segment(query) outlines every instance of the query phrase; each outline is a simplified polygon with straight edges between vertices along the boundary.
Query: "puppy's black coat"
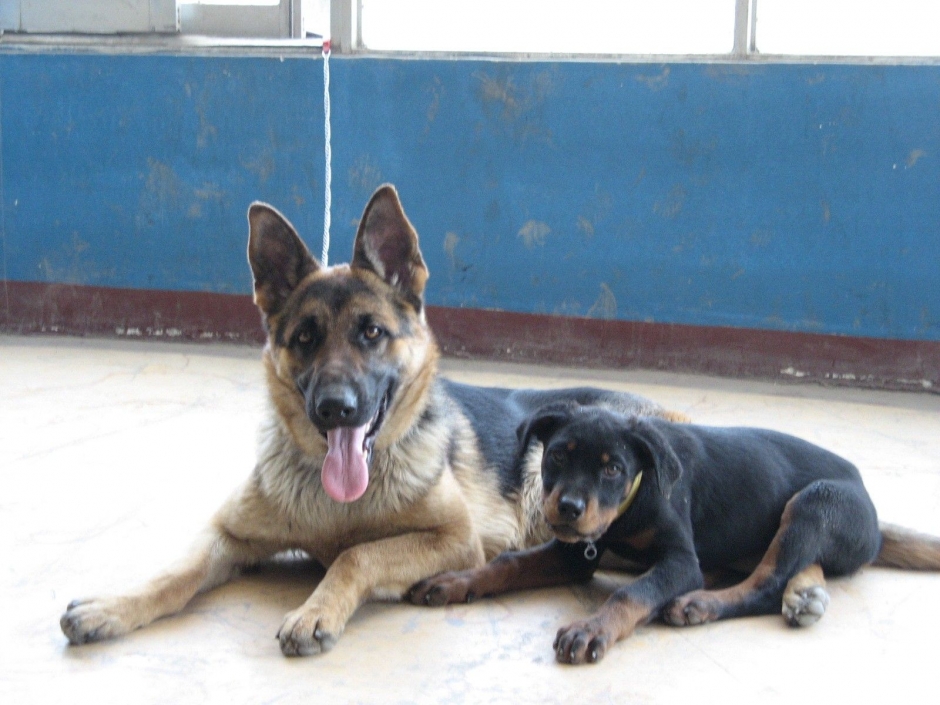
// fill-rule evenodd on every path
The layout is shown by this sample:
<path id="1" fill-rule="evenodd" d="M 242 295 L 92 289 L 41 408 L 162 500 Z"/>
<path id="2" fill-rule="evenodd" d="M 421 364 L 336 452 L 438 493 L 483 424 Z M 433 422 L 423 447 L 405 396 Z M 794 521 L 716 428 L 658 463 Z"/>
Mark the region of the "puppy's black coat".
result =
<path id="1" fill-rule="evenodd" d="M 757 428 L 718 428 L 680 424 L 647 417 L 629 417 L 599 407 L 551 406 L 538 412 L 518 429 L 522 456 L 535 438 L 542 443 L 543 513 L 557 538 L 539 548 L 503 555 L 482 569 L 442 575 L 417 585 L 412 594 L 413 600 L 441 604 L 517 589 L 562 584 L 590 578 L 606 549 L 649 569 L 639 579 L 616 591 L 594 617 L 559 630 L 555 643 L 557 659 L 570 663 L 599 660 L 609 645 L 631 633 L 636 626 L 658 616 L 675 625 L 697 624 L 729 617 L 780 612 L 792 626 L 804 626 L 819 620 L 828 603 L 824 575 L 846 575 L 877 559 L 881 564 L 918 569 L 940 569 L 940 540 L 882 526 L 856 467 L 841 457 L 796 437 Z M 748 561 L 758 566 L 742 583 L 723 590 L 703 590 L 703 572 L 736 566 Z"/>

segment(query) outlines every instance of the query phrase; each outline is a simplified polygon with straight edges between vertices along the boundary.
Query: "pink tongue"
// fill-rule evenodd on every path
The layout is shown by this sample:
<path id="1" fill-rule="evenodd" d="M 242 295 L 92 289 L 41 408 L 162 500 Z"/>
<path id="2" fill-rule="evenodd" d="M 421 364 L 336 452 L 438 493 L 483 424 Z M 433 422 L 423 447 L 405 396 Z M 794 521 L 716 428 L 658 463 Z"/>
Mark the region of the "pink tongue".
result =
<path id="1" fill-rule="evenodd" d="M 328 451 L 323 463 L 321 474 L 322 483 L 329 496 L 339 502 L 351 502 L 361 497 L 368 486 L 368 469 L 363 449 L 366 426 L 356 427 L 339 427 L 327 432 Z"/>

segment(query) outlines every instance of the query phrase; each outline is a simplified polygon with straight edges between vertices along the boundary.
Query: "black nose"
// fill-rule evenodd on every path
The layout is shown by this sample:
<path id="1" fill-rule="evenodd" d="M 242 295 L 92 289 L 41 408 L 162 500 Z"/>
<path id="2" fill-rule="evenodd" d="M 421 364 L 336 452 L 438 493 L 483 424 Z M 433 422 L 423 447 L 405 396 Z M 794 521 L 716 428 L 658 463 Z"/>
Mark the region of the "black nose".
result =
<path id="1" fill-rule="evenodd" d="M 357 410 L 357 399 L 353 390 L 347 386 L 333 385 L 321 390 L 317 396 L 315 410 L 317 416 L 323 423 L 337 425 L 356 416 Z"/>
<path id="2" fill-rule="evenodd" d="M 564 496 L 558 501 L 558 512 L 562 519 L 569 522 L 574 521 L 581 517 L 585 510 L 585 503 L 583 499 Z"/>

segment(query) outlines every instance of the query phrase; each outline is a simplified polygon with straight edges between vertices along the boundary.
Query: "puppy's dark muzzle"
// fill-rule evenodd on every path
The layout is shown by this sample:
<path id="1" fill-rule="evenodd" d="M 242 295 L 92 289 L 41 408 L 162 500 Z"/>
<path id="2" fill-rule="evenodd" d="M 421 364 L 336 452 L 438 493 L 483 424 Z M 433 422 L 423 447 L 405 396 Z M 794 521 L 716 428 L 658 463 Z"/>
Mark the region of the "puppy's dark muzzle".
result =
<path id="1" fill-rule="evenodd" d="M 584 513 L 586 509 L 586 504 L 583 499 L 575 497 L 564 496 L 558 500 L 557 508 L 558 516 L 561 521 L 567 523 L 572 523 L 577 521 Z"/>

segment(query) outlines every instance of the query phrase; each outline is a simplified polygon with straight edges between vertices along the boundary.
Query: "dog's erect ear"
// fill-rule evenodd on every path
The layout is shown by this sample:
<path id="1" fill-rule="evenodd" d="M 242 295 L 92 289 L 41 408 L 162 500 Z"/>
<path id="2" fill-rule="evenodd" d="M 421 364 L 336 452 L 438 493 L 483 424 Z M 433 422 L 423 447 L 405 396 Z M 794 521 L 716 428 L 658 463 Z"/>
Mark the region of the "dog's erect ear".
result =
<path id="1" fill-rule="evenodd" d="M 372 271 L 390 285 L 401 291 L 418 310 L 422 309 L 424 288 L 428 278 L 428 271 L 419 248 L 417 233 L 406 216 L 394 186 L 387 184 L 380 187 L 372 196 L 363 213 L 355 241 L 351 266 Z"/>
<path id="2" fill-rule="evenodd" d="M 533 437 L 537 439 L 544 445 L 557 429 L 571 418 L 569 405 L 548 405 L 535 412 L 532 416 L 521 423 L 517 429 L 518 447 L 519 452 L 522 456 L 527 452 Z"/>
<path id="3" fill-rule="evenodd" d="M 649 455 L 649 460 L 655 472 L 657 486 L 664 498 L 669 499 L 673 488 L 682 475 L 682 464 L 664 436 L 647 419 L 637 418 L 629 429 L 626 436 L 638 439 Z"/>
<path id="4" fill-rule="evenodd" d="M 271 206 L 255 201 L 248 210 L 249 230 L 248 259 L 253 274 L 254 302 L 267 317 L 277 312 L 302 279 L 320 267 L 287 219 Z"/>

